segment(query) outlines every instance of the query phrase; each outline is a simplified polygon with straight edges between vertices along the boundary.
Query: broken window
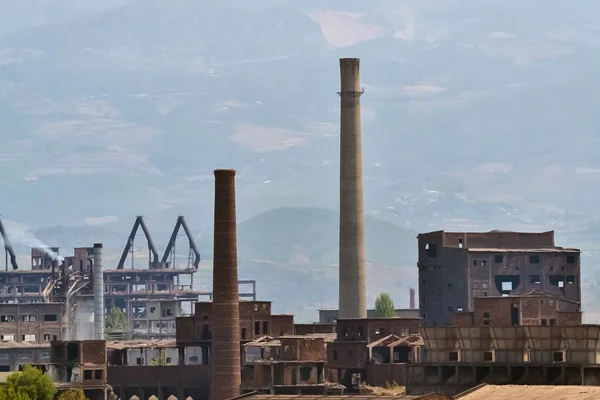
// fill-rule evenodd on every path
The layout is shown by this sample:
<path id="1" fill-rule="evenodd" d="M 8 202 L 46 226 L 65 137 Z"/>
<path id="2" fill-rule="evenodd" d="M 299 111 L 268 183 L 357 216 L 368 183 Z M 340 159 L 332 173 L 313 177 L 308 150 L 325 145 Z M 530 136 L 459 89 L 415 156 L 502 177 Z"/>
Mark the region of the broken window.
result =
<path id="1" fill-rule="evenodd" d="M 485 267 L 487 263 L 487 260 L 482 260 L 481 262 L 481 266 Z"/>
<path id="2" fill-rule="evenodd" d="M 358 328 L 358 336 L 361 337 L 364 335 L 364 331 L 362 326 Z"/>
<path id="3" fill-rule="evenodd" d="M 484 351 L 483 354 L 483 361 L 485 362 L 489 362 L 493 361 L 493 352 L 491 351 Z"/>
<path id="4" fill-rule="evenodd" d="M 246 328 L 242 328 L 241 331 L 241 338 L 242 340 L 246 339 Z"/>
<path id="5" fill-rule="evenodd" d="M 528 279 L 530 284 L 540 284 L 540 275 L 529 275 Z"/>
<path id="6" fill-rule="evenodd" d="M 0 322 L 15 322 L 14 320 L 14 316 L 12 315 L 3 315 L 1 316 L 0 317 Z"/>
<path id="7" fill-rule="evenodd" d="M 94 379 L 97 380 L 102 380 L 103 374 L 103 370 L 97 369 L 99 370 L 94 370 Z M 167 360 L 167 363 L 169 363 L 169 360 Z"/>
<path id="8" fill-rule="evenodd" d="M 501 255 L 495 255 L 494 257 L 494 261 L 496 264 L 500 264 L 503 263 L 503 256 Z"/>
<path id="9" fill-rule="evenodd" d="M 44 341 L 50 341 L 50 336 L 49 334 L 45 334 L 44 337 Z"/>
<path id="10" fill-rule="evenodd" d="M 302 366 L 304 367 L 300 367 L 299 371 L 300 375 L 300 380 L 302 381 L 306 381 L 310 380 L 311 375 L 312 371 L 312 368 L 310 367 Z"/>
<path id="11" fill-rule="evenodd" d="M 22 315 L 22 321 L 25 322 L 35 322 L 36 320 L 36 316 L 34 315 Z"/>
<path id="12" fill-rule="evenodd" d="M 487 297 L 488 296 L 488 292 L 483 291 L 485 292 L 483 292 L 483 297 Z"/>
<path id="13" fill-rule="evenodd" d="M 260 323 L 259 321 L 255 321 L 254 327 L 255 335 L 259 335 L 260 333 Z"/>
<path id="14" fill-rule="evenodd" d="M 482 288 L 485 289 L 488 287 L 488 283 L 486 282 L 482 282 L 481 285 Z"/>
<path id="15" fill-rule="evenodd" d="M 495 275 L 495 281 L 496 287 L 498 291 L 502 295 L 507 295 L 518 287 L 520 282 L 520 275 Z"/>
<path id="16" fill-rule="evenodd" d="M 545 319 L 541 319 L 541 324 L 542 326 L 546 326 L 547 324 L 547 320 Z"/>
<path id="17" fill-rule="evenodd" d="M 263 321 L 263 334 L 269 334 L 269 326 L 268 321 Z"/>
<path id="18" fill-rule="evenodd" d="M 426 284 L 426 279 L 424 278 L 421 279 L 421 284 L 424 285 Z"/>
<path id="19" fill-rule="evenodd" d="M 337 360 L 338 358 L 338 353 L 337 349 L 334 349 L 332 352 L 333 360 Z"/>
<path id="20" fill-rule="evenodd" d="M 458 312 L 463 312 L 463 308 L 462 306 L 458 306 L 456 310 Z"/>
<path id="21" fill-rule="evenodd" d="M 574 255 L 567 255 L 566 260 L 567 264 L 575 264 L 576 260 L 576 256 Z"/>
<path id="22" fill-rule="evenodd" d="M 562 352 L 554 352 L 553 355 L 553 362 L 563 362 L 564 358 L 564 353 Z"/>
<path id="23" fill-rule="evenodd" d="M 550 319 L 549 321 L 549 325 L 553 326 L 557 324 L 556 323 L 555 319 Z"/>
<path id="24" fill-rule="evenodd" d="M 554 286 L 556 286 L 562 289 L 563 288 L 564 288 L 565 281 L 565 277 L 561 275 L 550 275 L 549 278 L 549 283 Z"/>
<path id="25" fill-rule="evenodd" d="M 566 278 L 566 283 L 569 284 L 573 284 L 575 283 L 575 279 L 576 279 L 574 275 L 567 275 Z"/>
<path id="26" fill-rule="evenodd" d="M 478 265 L 478 261 L 477 260 L 473 260 L 472 264 L 474 265 L 472 266 L 477 266 Z"/>
<path id="27" fill-rule="evenodd" d="M 437 255 L 437 245 L 435 244 L 426 244 L 425 246 L 425 250 L 428 258 L 435 258 Z"/>
<path id="28" fill-rule="evenodd" d="M 422 298 L 422 303 L 426 303 L 427 302 L 427 298 L 428 297 L 424 296 Z"/>
<path id="29" fill-rule="evenodd" d="M 490 313 L 488 312 L 484 312 L 483 315 L 484 318 L 488 318 L 490 317 Z"/>
<path id="30" fill-rule="evenodd" d="M 92 370 L 84 370 L 84 380 L 92 380 Z"/>
<path id="31" fill-rule="evenodd" d="M 529 262 L 532 264 L 539 264 L 540 262 L 540 256 L 538 255 L 530 255 L 529 258 Z"/>
<path id="32" fill-rule="evenodd" d="M 463 239 L 461 238 L 459 238 L 458 243 L 459 248 L 463 248 Z"/>
<path id="33" fill-rule="evenodd" d="M 456 351 L 452 351 L 450 352 L 449 353 L 449 362 L 457 362 L 459 361 L 458 352 Z"/>

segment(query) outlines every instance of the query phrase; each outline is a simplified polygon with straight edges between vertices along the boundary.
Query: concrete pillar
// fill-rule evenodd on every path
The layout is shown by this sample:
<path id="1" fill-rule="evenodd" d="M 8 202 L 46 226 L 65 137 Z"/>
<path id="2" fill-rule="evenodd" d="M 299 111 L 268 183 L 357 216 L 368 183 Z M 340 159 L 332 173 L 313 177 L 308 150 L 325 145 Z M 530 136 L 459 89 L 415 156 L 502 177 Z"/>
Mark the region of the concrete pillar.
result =
<path id="1" fill-rule="evenodd" d="M 104 285 L 102 251 L 103 253 L 103 246 L 100 242 L 93 245 L 93 252 L 94 262 L 93 267 L 94 289 L 94 340 L 104 340 L 104 328 L 105 324 L 104 315 Z"/>
<path id="2" fill-rule="evenodd" d="M 340 205 L 339 260 L 339 318 L 367 318 L 366 293 L 366 282 L 364 256 L 364 226 L 361 141 L 361 118 L 360 99 L 362 92 L 360 87 L 359 70 L 360 60 L 356 58 L 345 58 L 340 60 L 341 86 L 340 99 Z"/>
<path id="3" fill-rule="evenodd" d="M 240 393 L 241 375 L 238 272 L 237 257 L 236 211 L 235 196 L 235 170 L 215 170 L 214 248 L 213 255 L 213 330 L 211 343 L 212 349 L 211 360 L 211 387 L 210 400 L 224 400 L 238 396 Z"/>

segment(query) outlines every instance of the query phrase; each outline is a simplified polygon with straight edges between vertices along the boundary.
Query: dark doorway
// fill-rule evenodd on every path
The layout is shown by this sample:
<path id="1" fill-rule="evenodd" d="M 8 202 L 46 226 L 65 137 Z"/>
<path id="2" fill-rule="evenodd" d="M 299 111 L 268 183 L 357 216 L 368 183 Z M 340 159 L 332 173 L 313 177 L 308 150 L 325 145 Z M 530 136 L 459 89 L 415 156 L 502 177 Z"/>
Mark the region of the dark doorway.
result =
<path id="1" fill-rule="evenodd" d="M 520 325 L 519 310 L 518 304 L 512 304 L 511 307 L 511 325 L 514 326 L 518 326 Z"/>

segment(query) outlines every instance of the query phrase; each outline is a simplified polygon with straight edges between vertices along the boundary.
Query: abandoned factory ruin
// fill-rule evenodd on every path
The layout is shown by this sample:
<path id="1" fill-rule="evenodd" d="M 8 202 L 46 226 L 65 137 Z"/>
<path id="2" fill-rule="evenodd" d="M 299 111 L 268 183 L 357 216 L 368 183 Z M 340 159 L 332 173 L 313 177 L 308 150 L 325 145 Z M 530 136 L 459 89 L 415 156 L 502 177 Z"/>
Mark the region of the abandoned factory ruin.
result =
<path id="1" fill-rule="evenodd" d="M 500 391 L 513 385 L 560 386 L 600 386 L 600 325 L 582 325 L 581 250 L 556 246 L 554 232 L 517 232 L 496 230 L 487 232 L 447 232 L 443 230 L 419 234 L 414 243 L 419 280 L 410 283 L 410 302 L 388 318 L 379 318 L 367 304 L 362 164 L 360 59 L 340 58 L 340 92 L 339 259 L 339 309 L 320 311 L 314 323 L 298 323 L 292 314 L 274 314 L 272 301 L 257 298 L 257 282 L 238 266 L 236 188 L 236 170 L 222 168 L 214 171 L 214 241 L 212 266 L 213 286 L 211 291 L 194 290 L 194 278 L 202 258 L 185 217 L 179 216 L 164 252 L 161 256 L 143 217 L 138 216 L 117 263 L 107 263 L 102 243 L 73 250 L 73 254 L 63 255 L 58 247 L 30 249 L 31 265 L 21 265 L 10 240 L 10 233 L 0 221 L 0 231 L 5 247 L 5 268 L 0 273 L 0 373 L 14 373 L 30 363 L 50 375 L 59 393 L 70 388 L 82 388 L 89 399 L 227 400 L 241 397 L 255 400 L 298 399 L 364 394 L 365 387 L 404 387 L 404 391 L 389 398 L 451 399 L 481 391 L 486 385 Z M 141 229 L 148 251 L 147 266 L 134 269 L 134 240 Z M 186 237 L 189 253 L 187 266 L 175 265 L 175 242 L 181 230 Z M 120 329 L 107 329 L 105 320 L 113 308 L 121 311 L 127 324 Z"/>

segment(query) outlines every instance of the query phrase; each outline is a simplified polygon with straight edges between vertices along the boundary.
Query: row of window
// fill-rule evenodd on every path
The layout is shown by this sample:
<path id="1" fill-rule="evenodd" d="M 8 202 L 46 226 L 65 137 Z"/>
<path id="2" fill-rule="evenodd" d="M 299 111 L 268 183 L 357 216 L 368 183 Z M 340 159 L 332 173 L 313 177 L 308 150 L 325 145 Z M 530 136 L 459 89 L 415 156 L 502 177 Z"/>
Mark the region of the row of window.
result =
<path id="1" fill-rule="evenodd" d="M 540 255 L 529 255 L 529 264 L 539 264 L 541 261 Z M 473 259 L 472 262 L 473 266 L 486 266 L 488 260 L 481 260 Z M 494 264 L 502 264 L 504 261 L 504 255 L 494 255 Z M 577 258 L 573 255 L 568 255 L 566 258 L 566 264 L 575 264 Z M 561 267 L 563 271 L 564 271 L 564 267 Z M 553 268 L 551 265 L 551 271 Z"/>
<path id="2" fill-rule="evenodd" d="M 36 335 L 34 334 L 23 334 L 25 335 L 21 335 L 21 341 L 26 342 L 36 342 Z M 0 335 L 0 341 L 15 341 L 15 335 L 13 334 L 2 334 L 4 335 Z M 58 340 L 58 336 L 56 335 L 44 334 L 43 336 L 43 340 L 45 341 L 49 341 L 53 340 L 54 341 Z"/>
<path id="3" fill-rule="evenodd" d="M 32 352 L 19 352 L 17 356 L 17 359 L 22 360 L 28 360 L 34 357 Z M 1 352 L 0 355 L 0 361 L 10 360 L 10 354 L 7 352 Z M 50 352 L 40 352 L 40 359 L 46 359 L 50 358 Z"/>
<path id="4" fill-rule="evenodd" d="M 564 362 L 565 353 L 561 351 L 553 352 L 553 362 Z M 490 362 L 494 361 L 494 351 L 483 351 L 483 362 Z M 455 351 L 449 351 L 448 356 L 449 362 L 459 362 L 459 352 Z"/>
<path id="5" fill-rule="evenodd" d="M 33 314 L 25 314 L 21 316 L 21 322 L 36 322 L 37 316 Z M 46 314 L 42 317 L 44 322 L 54 322 L 58 321 L 58 314 Z M 15 316 L 13 315 L 0 315 L 0 322 L 10 323 L 16 321 Z"/>

